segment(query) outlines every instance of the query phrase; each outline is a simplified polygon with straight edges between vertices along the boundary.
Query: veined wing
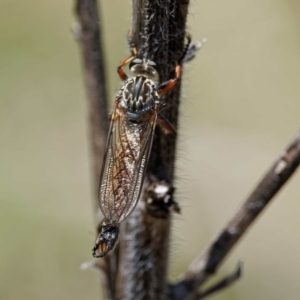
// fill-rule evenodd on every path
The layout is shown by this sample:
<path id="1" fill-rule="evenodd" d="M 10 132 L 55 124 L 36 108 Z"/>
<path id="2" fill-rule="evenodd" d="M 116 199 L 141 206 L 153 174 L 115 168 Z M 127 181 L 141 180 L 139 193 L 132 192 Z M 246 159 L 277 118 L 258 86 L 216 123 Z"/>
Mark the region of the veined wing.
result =
<path id="1" fill-rule="evenodd" d="M 130 214 L 138 202 L 142 187 L 147 164 L 151 149 L 156 121 L 157 115 L 156 111 L 140 123 L 133 123 L 128 120 L 125 114 L 122 113 L 122 109 L 119 109 L 117 103 L 113 115 L 113 120 L 111 126 L 100 179 L 99 195 L 100 207 L 105 217 L 111 222 L 121 222 L 124 218 Z"/>

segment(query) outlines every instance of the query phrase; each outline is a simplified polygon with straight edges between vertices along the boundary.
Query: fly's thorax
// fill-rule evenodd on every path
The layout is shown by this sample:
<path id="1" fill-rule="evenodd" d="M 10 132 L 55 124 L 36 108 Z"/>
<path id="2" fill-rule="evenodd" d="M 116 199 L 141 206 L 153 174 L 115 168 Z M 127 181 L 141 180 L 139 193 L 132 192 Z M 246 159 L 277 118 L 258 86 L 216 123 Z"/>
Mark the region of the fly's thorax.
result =
<path id="1" fill-rule="evenodd" d="M 143 75 L 139 75 L 134 77 L 127 80 L 121 90 L 121 95 L 120 103 L 121 107 L 125 109 L 126 113 L 130 119 L 137 119 L 141 117 L 146 113 L 155 108 L 158 102 L 159 97 L 157 91 L 157 83 Z"/>

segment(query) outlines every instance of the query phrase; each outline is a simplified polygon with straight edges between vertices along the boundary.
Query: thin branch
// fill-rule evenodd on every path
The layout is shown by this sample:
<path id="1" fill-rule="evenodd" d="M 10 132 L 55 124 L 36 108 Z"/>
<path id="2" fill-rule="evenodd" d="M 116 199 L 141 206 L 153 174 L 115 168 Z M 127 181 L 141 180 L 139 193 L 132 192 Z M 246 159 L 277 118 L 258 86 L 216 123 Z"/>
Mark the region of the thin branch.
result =
<path id="1" fill-rule="evenodd" d="M 98 198 L 97 191 L 99 178 L 106 142 L 109 125 L 108 116 L 107 101 L 106 82 L 104 70 L 103 49 L 101 42 L 100 22 L 99 20 L 97 2 L 96 0 L 77 0 L 76 5 L 76 12 L 80 23 L 78 35 L 82 52 L 84 67 L 84 77 L 85 81 L 88 105 L 90 133 L 90 139 L 92 146 L 92 153 L 94 173 L 95 200 L 95 205 L 98 211 Z"/>
<path id="2" fill-rule="evenodd" d="M 195 259 L 189 267 L 187 272 L 182 279 L 172 287 L 176 289 L 180 288 L 183 299 L 194 299 L 198 289 L 211 275 L 215 273 L 220 264 L 260 213 L 264 210 L 271 200 L 291 176 L 300 164 L 300 133 L 298 133 L 293 141 L 276 161 L 245 202 L 224 229 L 220 233 L 216 239 L 209 245 L 202 255 Z"/>
<path id="3" fill-rule="evenodd" d="M 95 216 L 97 227 L 101 220 L 101 215 L 99 210 L 98 197 L 98 186 L 101 167 L 104 154 L 108 130 L 109 126 L 107 104 L 106 82 L 104 68 L 103 49 L 101 41 L 101 26 L 98 13 L 97 0 L 76 0 L 76 12 L 80 24 L 78 25 L 76 34 L 80 42 L 81 49 L 84 66 L 84 75 L 87 97 L 87 103 L 89 118 L 89 124 L 90 140 L 92 151 L 93 181 L 94 189 L 94 204 Z M 103 269 L 106 276 L 106 281 L 103 286 L 106 295 L 106 299 L 114 299 L 117 265 L 117 256 L 114 252 L 112 255 L 97 261 L 97 268 Z"/>
<path id="4" fill-rule="evenodd" d="M 206 290 L 199 293 L 196 296 L 195 300 L 198 300 L 203 299 L 209 296 L 230 286 L 237 281 L 241 277 L 242 273 L 242 268 L 241 263 L 239 263 L 237 269 L 231 274 L 230 274 L 214 285 Z"/>
<path id="5" fill-rule="evenodd" d="M 192 290 L 192 285 L 190 285 L 186 282 L 182 281 L 175 284 L 174 285 L 170 284 L 168 292 L 169 292 L 168 297 L 168 299 L 175 300 L 180 300 L 185 299 L 189 296 L 189 299 L 192 300 L 196 300 L 203 299 L 213 294 L 214 293 L 219 291 L 228 287 L 237 281 L 241 277 L 242 273 L 242 264 L 243 263 L 239 262 L 237 269 L 231 274 L 228 275 L 220 281 L 215 284 L 211 287 L 203 291 L 193 293 L 193 295 L 188 296 L 188 292 Z"/>

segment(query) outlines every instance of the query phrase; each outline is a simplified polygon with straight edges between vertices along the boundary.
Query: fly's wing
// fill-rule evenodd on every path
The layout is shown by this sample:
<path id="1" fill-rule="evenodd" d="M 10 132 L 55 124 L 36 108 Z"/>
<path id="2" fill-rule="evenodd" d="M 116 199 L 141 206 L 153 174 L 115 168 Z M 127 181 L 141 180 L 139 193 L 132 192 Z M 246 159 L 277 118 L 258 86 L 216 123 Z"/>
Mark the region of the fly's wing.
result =
<path id="1" fill-rule="evenodd" d="M 157 114 L 153 114 L 146 120 L 138 124 L 134 124 L 130 122 L 121 114 L 115 110 L 114 115 L 116 116 L 111 126 L 100 181 L 99 195 L 100 201 L 100 207 L 104 215 L 109 221 L 118 223 L 131 213 L 138 201 L 143 183 L 146 168 L 151 149 L 156 122 Z"/>

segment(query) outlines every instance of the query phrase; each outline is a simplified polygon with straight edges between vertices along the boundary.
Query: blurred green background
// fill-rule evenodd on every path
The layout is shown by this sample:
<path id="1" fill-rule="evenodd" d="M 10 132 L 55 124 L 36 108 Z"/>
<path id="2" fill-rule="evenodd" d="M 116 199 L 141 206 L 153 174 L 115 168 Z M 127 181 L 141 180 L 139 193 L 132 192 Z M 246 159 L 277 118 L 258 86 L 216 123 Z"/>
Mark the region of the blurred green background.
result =
<path id="1" fill-rule="evenodd" d="M 85 94 L 82 78 L 80 52 L 70 30 L 74 22 L 73 1 L 0 0 L 0 221 L 0 300 L 31 299 L 101 299 L 99 276 L 95 271 L 80 271 L 80 264 L 91 259 L 91 250 L 94 240 L 90 162 Z M 195 60 L 185 66 L 178 152 L 177 198 L 182 207 L 182 214 L 174 218 L 171 248 L 170 277 L 175 279 L 227 221 L 261 176 L 296 132 L 300 123 L 300 18 L 300 2 L 296 0 L 226 0 L 198 0 L 190 4 L 189 31 L 196 41 L 206 36 L 208 41 Z M 235 249 L 221 269 L 220 274 L 225 274 L 235 268 L 238 260 L 245 262 L 243 279 L 226 291 L 210 298 L 215 300 L 238 299 L 299 299 L 300 256 L 299 219 L 300 172 L 298 172 L 284 188 Z M 128 53 L 125 35 L 132 19 L 130 1 L 116 0 L 101 2 L 109 93 L 112 100 L 119 85 L 116 66 Z"/>

